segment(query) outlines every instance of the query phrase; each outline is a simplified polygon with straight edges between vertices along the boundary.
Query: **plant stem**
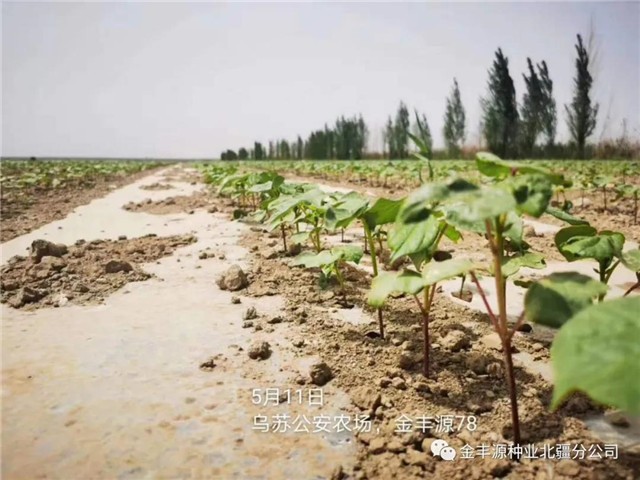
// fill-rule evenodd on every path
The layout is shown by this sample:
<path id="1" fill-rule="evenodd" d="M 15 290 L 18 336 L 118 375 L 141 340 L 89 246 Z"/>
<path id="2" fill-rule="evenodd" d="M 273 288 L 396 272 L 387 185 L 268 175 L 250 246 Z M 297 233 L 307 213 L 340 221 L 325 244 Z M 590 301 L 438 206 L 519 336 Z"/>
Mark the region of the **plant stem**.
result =
<path id="1" fill-rule="evenodd" d="M 620 264 L 620 260 L 619 259 L 606 271 L 605 278 L 605 284 L 609 284 L 608 283 L 612 274 L 616 267 Z"/>
<path id="2" fill-rule="evenodd" d="M 343 294 L 343 296 L 345 296 L 344 281 L 344 279 L 337 263 L 335 265 L 335 270 L 336 276 L 340 285 L 341 291 Z"/>
<path id="3" fill-rule="evenodd" d="M 631 292 L 638 288 L 640 288 L 640 279 L 638 282 L 633 285 L 624 293 L 623 297 L 624 297 L 628 296 Z"/>
<path id="4" fill-rule="evenodd" d="M 286 236 L 284 224 L 281 224 L 281 230 L 283 245 L 285 254 L 287 251 L 287 249 Z"/>
<path id="5" fill-rule="evenodd" d="M 378 269 L 377 256 L 376 251 L 375 244 L 371 230 L 367 224 L 363 222 L 365 234 L 365 244 L 369 244 L 371 255 L 372 264 L 373 272 L 374 277 L 378 276 Z M 384 331 L 383 314 L 381 308 L 378 308 L 377 311 L 379 327 L 379 331 L 381 339 L 384 339 Z"/>
<path id="6" fill-rule="evenodd" d="M 461 284 L 459 292 L 459 298 L 462 299 L 462 295 L 464 287 L 464 284 L 466 279 L 466 275 L 463 274 L 462 277 Z"/>
<path id="7" fill-rule="evenodd" d="M 506 299 L 506 280 L 503 276 L 502 271 L 502 262 L 504 251 L 503 220 L 500 216 L 495 218 L 495 237 L 493 237 L 490 220 L 485 222 L 486 227 L 494 260 L 494 275 L 498 300 L 499 322 L 497 322 L 499 327 L 498 333 L 501 339 L 502 344 L 504 361 L 510 397 L 512 422 L 514 439 L 514 444 L 519 445 L 521 441 L 516 387 L 511 350 L 511 337 L 508 330 L 507 320 Z"/>
<path id="8" fill-rule="evenodd" d="M 493 326 L 497 333 L 499 331 L 498 322 L 497 318 L 493 312 L 488 302 L 487 297 L 478 280 L 473 270 L 470 274 L 474 283 L 475 283 L 489 316 Z"/>

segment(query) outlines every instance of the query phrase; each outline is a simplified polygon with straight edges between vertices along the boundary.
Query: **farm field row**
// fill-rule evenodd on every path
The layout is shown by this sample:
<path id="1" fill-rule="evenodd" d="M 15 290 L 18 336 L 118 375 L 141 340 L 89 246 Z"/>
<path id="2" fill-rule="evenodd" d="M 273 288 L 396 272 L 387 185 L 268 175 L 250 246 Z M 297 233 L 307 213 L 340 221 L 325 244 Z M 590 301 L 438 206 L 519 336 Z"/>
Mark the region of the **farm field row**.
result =
<path id="1" fill-rule="evenodd" d="M 3 244 L 3 334 L 7 341 L 3 380 L 11 421 L 2 425 L 12 441 L 12 463 L 3 463 L 3 476 L 18 478 L 17 471 L 40 476 L 54 470 L 71 477 L 81 470 L 109 476 L 155 475 L 258 478 L 310 477 L 333 478 L 519 478 L 530 480 L 573 478 L 634 479 L 640 470 L 637 449 L 640 431 L 632 368 L 609 375 L 593 367 L 598 357 L 614 368 L 636 362 L 635 350 L 614 356 L 604 343 L 621 352 L 638 327 L 632 314 L 640 298 L 636 289 L 637 249 L 632 222 L 609 232 L 582 219 L 596 204 L 600 191 L 587 193 L 584 210 L 574 209 L 549 207 L 559 184 L 554 171 L 514 169 L 491 156 L 484 163 L 471 163 L 459 182 L 448 181 L 442 173 L 419 189 L 404 187 L 386 196 L 389 186 L 316 179 L 304 184 L 305 172 L 290 172 L 268 163 L 269 172 L 218 162 L 200 166 L 201 176 L 187 167 L 177 167 L 114 191 L 58 221 Z M 251 427 L 258 414 L 274 419 L 276 415 L 354 418 L 368 415 L 374 427 L 368 432 L 354 428 L 303 434 L 282 431 L 273 424 L 268 434 Z M 275 407 L 257 408 L 251 391 L 270 387 L 306 393 L 323 388 L 323 407 L 308 409 L 286 400 Z M 592 316 L 609 326 L 614 316 L 620 329 L 601 333 L 600 343 L 590 335 L 586 356 L 571 353 L 570 328 L 592 328 Z M 33 258 L 8 259 L 41 238 L 65 244 L 67 252 L 33 266 Z M 520 457 L 514 446 L 571 446 L 571 455 L 549 459 Z M 445 440 L 457 453 L 456 461 L 444 461 L 431 453 L 435 440 Z M 59 448 L 42 458 L 43 445 L 66 445 L 71 437 L 80 447 L 72 454 Z M 494 268 L 497 230 L 503 231 L 501 269 Z M 494 227 L 486 238 L 474 215 L 488 215 Z M 515 429 L 510 377 L 514 379 L 519 429 Z M 629 216 L 627 200 L 607 204 Z M 464 424 L 447 428 L 444 420 L 452 415 Z M 25 286 L 44 296 L 29 298 L 20 293 Z M 616 459 L 597 454 L 616 445 Z M 409 418 L 413 427 L 402 432 L 398 425 Z M 502 273 L 504 291 L 496 282 L 496 269 Z M 575 373 L 558 370 L 558 358 Z M 114 389 L 128 393 L 116 397 L 107 393 Z M 137 425 L 131 430 L 115 428 L 123 424 Z M 582 458 L 576 454 L 582 445 L 588 453 Z M 38 431 L 36 444 L 26 432 Z M 616 192 L 606 185 L 610 203 Z M 485 444 L 491 455 L 477 454 Z M 603 390 L 580 382 L 586 378 Z M 605 265 L 602 277 L 592 271 Z M 123 464 L 122 448 L 130 452 Z M 103 222 L 85 221 L 99 215 Z"/>
<path id="2" fill-rule="evenodd" d="M 490 155 L 480 154 L 473 175 L 437 179 L 432 169 L 429 182 L 402 199 L 370 198 L 354 192 L 335 192 L 310 184 L 289 184 L 273 167 L 265 172 L 237 172 L 234 167 L 205 167 L 206 180 L 238 202 L 233 215 L 267 223 L 267 229 L 281 233 L 283 252 L 298 244 L 309 245 L 312 251 L 303 251 L 290 264 L 320 270 L 320 283 L 335 281 L 347 304 L 346 266 L 360 263 L 366 249 L 370 252 L 373 281 L 365 280 L 365 304 L 378 315 L 379 337 L 384 340 L 384 310 L 396 295 L 413 299 L 423 327 L 422 376 L 430 378 L 431 307 L 442 290 L 467 302 L 478 296 L 504 354 L 503 370 L 511 404 L 511 435 L 516 446 L 522 442 L 519 424 L 517 383 L 511 356 L 512 342 L 526 321 L 560 329 L 558 335 L 550 335 L 555 387 L 550 406 L 557 410 L 572 392 L 582 391 L 601 403 L 637 413 L 640 403 L 624 384 L 610 385 L 611 378 L 593 366 L 594 358 L 604 354 L 600 346 L 603 324 L 613 322 L 634 337 L 640 330 L 636 314 L 624 314 L 617 306 L 637 311 L 639 299 L 634 292 L 640 284 L 640 253 L 636 242 L 626 240 L 622 232 L 596 228 L 584 219 L 571 215 L 571 201 L 563 195 L 562 205 L 551 203 L 554 193 L 563 192 L 573 183 L 539 164 L 508 163 Z M 364 246 L 327 244 L 322 235 L 346 230 L 355 225 L 363 231 Z M 553 228 L 539 234 L 526 218 L 537 218 L 544 214 L 564 224 L 564 228 Z M 513 313 L 512 285 L 523 289 L 522 302 Z M 623 337 L 606 345 L 619 351 L 628 351 Z M 623 354 L 603 368 L 606 372 L 628 360 Z M 605 197 L 614 177 L 606 177 L 600 190 Z M 460 287 L 451 292 L 450 284 L 457 276 Z M 559 261 L 576 262 L 574 268 L 564 268 Z M 631 297 L 604 302 L 605 296 Z M 587 263 L 588 258 L 595 267 L 596 279 Z M 476 288 L 465 290 L 465 279 Z M 627 177 L 628 183 L 633 189 L 635 178 Z M 494 278 L 487 283 L 480 278 L 486 275 Z M 466 178 L 485 179 L 474 184 Z M 466 239 L 475 237 L 476 243 L 469 245 Z M 627 273 L 615 272 L 620 265 Z M 602 204 L 605 212 L 612 206 Z M 595 346 L 584 348 L 587 341 Z"/>
<path id="3" fill-rule="evenodd" d="M 32 230 L 53 220 L 60 219 L 77 207 L 103 195 L 112 189 L 146 175 L 149 171 L 166 164 L 166 162 L 148 161 L 90 160 L 1 160 L 0 165 L 1 212 L 2 224 L 0 241 L 4 242 Z"/>

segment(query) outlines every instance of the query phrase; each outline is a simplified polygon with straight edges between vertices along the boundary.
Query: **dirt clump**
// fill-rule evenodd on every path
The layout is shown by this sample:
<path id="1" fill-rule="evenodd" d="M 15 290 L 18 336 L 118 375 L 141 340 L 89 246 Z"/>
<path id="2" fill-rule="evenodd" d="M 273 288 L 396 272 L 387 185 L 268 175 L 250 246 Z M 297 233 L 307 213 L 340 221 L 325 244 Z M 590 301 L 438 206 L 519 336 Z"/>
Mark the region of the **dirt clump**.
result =
<path id="1" fill-rule="evenodd" d="M 141 186 L 140 188 L 143 190 L 156 191 L 174 189 L 173 185 L 166 183 L 154 182 L 154 183 Z"/>
<path id="2" fill-rule="evenodd" d="M 248 280 L 246 275 L 242 269 L 237 265 L 233 265 L 217 278 L 216 283 L 221 290 L 237 291 L 240 290 L 248 285 Z"/>
<path id="3" fill-rule="evenodd" d="M 138 202 L 130 202 L 121 207 L 125 210 L 131 212 L 141 212 L 160 215 L 183 213 L 193 214 L 196 209 L 211 209 L 211 204 L 210 195 L 205 192 L 196 192 L 191 195 L 185 196 L 174 196 L 155 201 L 148 199 Z"/>
<path id="4" fill-rule="evenodd" d="M 310 366 L 309 372 L 309 376 L 312 383 L 319 386 L 322 386 L 329 382 L 333 377 L 333 373 L 331 369 L 324 361 L 320 361 Z"/>
<path id="5" fill-rule="evenodd" d="M 249 358 L 256 360 L 265 360 L 269 358 L 272 352 L 271 348 L 269 343 L 265 341 L 254 341 L 250 346 L 248 350 L 248 354 Z"/>
<path id="6" fill-rule="evenodd" d="M 197 241 L 192 235 L 163 237 L 152 235 L 128 240 L 96 240 L 89 242 L 81 240 L 70 246 L 56 244 L 43 240 L 35 240 L 31 247 L 31 254 L 27 257 L 15 256 L 0 271 L 2 282 L 1 303 L 7 303 L 14 308 L 29 310 L 52 306 L 57 307 L 70 303 L 77 304 L 97 303 L 129 282 L 148 280 L 152 276 L 140 268 L 139 264 L 150 262 L 171 254 L 175 249 Z"/>

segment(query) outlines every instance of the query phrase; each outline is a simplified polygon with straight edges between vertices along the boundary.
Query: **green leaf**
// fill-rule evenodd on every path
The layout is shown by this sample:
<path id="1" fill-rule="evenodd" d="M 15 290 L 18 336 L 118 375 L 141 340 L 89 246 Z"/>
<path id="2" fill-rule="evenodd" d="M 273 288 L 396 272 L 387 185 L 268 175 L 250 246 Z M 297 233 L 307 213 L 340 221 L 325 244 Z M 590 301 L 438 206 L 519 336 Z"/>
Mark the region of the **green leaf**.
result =
<path id="1" fill-rule="evenodd" d="M 388 243 L 393 253 L 390 261 L 392 262 L 406 255 L 425 251 L 432 246 L 437 237 L 440 226 L 440 222 L 435 216 L 431 216 L 425 221 L 417 223 L 403 223 L 397 222 L 390 231 L 388 237 Z"/>
<path id="2" fill-rule="evenodd" d="M 484 175 L 496 178 L 503 178 L 511 174 L 511 168 L 508 163 L 502 160 L 497 156 L 489 152 L 478 152 L 476 156 L 476 165 L 479 171 Z"/>
<path id="3" fill-rule="evenodd" d="M 444 280 L 465 274 L 474 269 L 474 263 L 466 259 L 450 259 L 440 262 L 430 262 L 423 267 L 422 274 L 426 285 L 432 285 L 441 281 Z"/>
<path id="4" fill-rule="evenodd" d="M 640 272 L 640 249 L 636 249 L 623 252 L 620 256 L 621 262 L 624 266 L 630 270 L 635 273 Z"/>
<path id="5" fill-rule="evenodd" d="M 411 140 L 417 145 L 421 152 L 428 152 L 428 149 L 425 143 L 418 137 L 409 132 L 408 133 L 408 134 Z"/>
<path id="6" fill-rule="evenodd" d="M 411 270 L 405 270 L 402 272 L 382 272 L 372 280 L 371 288 L 368 294 L 367 300 L 369 304 L 374 307 L 381 307 L 389 295 L 398 292 L 406 293 L 414 295 L 420 292 L 425 286 L 423 276 L 416 272 Z"/>
<path id="7" fill-rule="evenodd" d="M 324 250 L 318 253 L 310 252 L 304 252 L 300 254 L 292 261 L 292 265 L 296 266 L 300 265 L 309 268 L 317 268 L 334 263 L 336 259 L 334 255 L 328 250 Z"/>
<path id="8" fill-rule="evenodd" d="M 523 239 L 524 226 L 522 218 L 517 214 L 512 211 L 507 213 L 504 230 L 504 236 L 508 238 L 513 246 L 520 250 L 527 248 L 529 247 Z"/>
<path id="9" fill-rule="evenodd" d="M 377 226 L 395 222 L 396 218 L 404 200 L 393 200 L 385 198 L 380 198 L 375 201 L 372 207 L 367 210 L 363 215 L 363 219 L 367 224 L 372 231 Z"/>
<path id="10" fill-rule="evenodd" d="M 363 251 L 361 247 L 352 245 L 345 245 L 332 248 L 331 252 L 338 257 L 337 258 L 341 260 L 350 262 L 359 263 L 363 255 Z"/>
<path id="11" fill-rule="evenodd" d="M 447 204 L 444 208 L 446 212 L 446 220 L 456 227 L 465 230 L 478 231 L 480 224 L 485 221 L 507 213 L 515 208 L 516 204 L 514 197 L 507 191 L 501 188 L 495 187 L 486 187 L 482 189 L 454 196 L 455 201 Z"/>
<path id="12" fill-rule="evenodd" d="M 498 179 L 502 179 L 520 174 L 537 174 L 546 176 L 554 185 L 565 185 L 566 183 L 562 175 L 555 174 L 544 168 L 538 166 L 534 166 L 516 162 L 507 162 L 492 154 L 487 152 L 478 152 L 476 156 L 476 165 L 479 171 L 484 175 Z"/>
<path id="13" fill-rule="evenodd" d="M 541 254 L 533 252 L 527 252 L 521 255 L 517 255 L 504 259 L 503 258 L 502 271 L 503 275 L 508 277 L 518 272 L 522 267 L 526 267 L 536 269 L 543 269 L 546 265 L 544 258 Z"/>
<path id="14" fill-rule="evenodd" d="M 347 245 L 333 248 L 329 250 L 324 250 L 318 253 L 308 252 L 304 252 L 300 254 L 293 260 L 292 265 L 301 265 L 310 268 L 323 268 L 331 266 L 340 261 L 347 261 L 359 263 L 363 255 L 362 249 L 357 246 Z"/>
<path id="15" fill-rule="evenodd" d="M 562 210 L 549 206 L 548 205 L 546 212 L 554 217 L 572 225 L 589 225 L 589 222 L 585 220 L 571 215 L 567 213 Z"/>
<path id="16" fill-rule="evenodd" d="M 329 230 L 335 230 L 341 228 L 345 228 L 350 225 L 353 221 L 361 216 L 368 206 L 368 200 L 363 196 L 356 192 L 349 192 L 338 199 L 332 206 L 328 208 L 325 215 L 326 225 Z"/>
<path id="17" fill-rule="evenodd" d="M 429 217 L 436 205 L 451 196 L 478 190 L 478 187 L 462 179 L 455 179 L 447 184 L 437 183 L 427 183 L 411 194 L 404 202 L 398 214 L 398 218 L 405 223 L 411 223 L 423 221 Z"/>
<path id="18" fill-rule="evenodd" d="M 454 226 L 450 225 L 447 224 L 444 231 L 444 235 L 450 240 L 456 243 L 461 239 L 462 239 L 462 235 Z"/>
<path id="19" fill-rule="evenodd" d="M 513 178 L 510 183 L 512 191 L 517 203 L 517 208 L 520 213 L 525 213 L 537 218 L 541 216 L 545 211 L 553 194 L 552 185 L 548 177 L 538 174 L 525 174 Z"/>
<path id="20" fill-rule="evenodd" d="M 632 297 L 613 300 L 591 306 L 581 311 L 563 326 L 556 336 L 551 349 L 551 356 L 554 372 L 554 389 L 551 407 L 555 410 L 572 391 L 582 391 L 597 402 L 621 409 L 632 414 L 640 413 L 640 382 L 638 374 L 640 355 L 640 297 Z"/>
<path id="21" fill-rule="evenodd" d="M 569 252 L 562 252 L 563 245 L 569 240 L 573 238 L 593 236 L 597 234 L 597 230 L 593 227 L 587 224 L 588 225 L 577 225 L 563 228 L 556 233 L 554 237 L 554 241 L 557 248 L 560 252 L 568 261 L 572 261 L 576 260 L 576 256 Z"/>
<path id="22" fill-rule="evenodd" d="M 575 236 L 569 239 L 560 246 L 560 251 L 570 262 L 569 255 L 575 259 L 588 258 L 592 258 L 598 261 L 604 261 L 620 255 L 625 239 L 623 233 L 604 231 L 594 236 Z"/>
<path id="23" fill-rule="evenodd" d="M 574 272 L 558 272 L 550 275 L 530 285 L 526 294 L 524 304 L 527 318 L 531 321 L 558 329 L 578 312 L 592 304 L 594 298 L 607 293 L 608 287 L 604 284 L 588 276 Z"/>
<path id="24" fill-rule="evenodd" d="M 311 233 L 310 229 L 309 231 L 304 231 L 293 234 L 290 238 L 291 243 L 297 244 L 304 244 L 309 238 Z"/>
<path id="25" fill-rule="evenodd" d="M 448 197 L 449 193 L 449 189 L 446 185 L 437 183 L 428 183 L 419 188 L 407 197 L 400 209 L 398 213 L 398 219 L 405 223 L 413 223 L 426 220 L 431 214 L 434 205 Z"/>

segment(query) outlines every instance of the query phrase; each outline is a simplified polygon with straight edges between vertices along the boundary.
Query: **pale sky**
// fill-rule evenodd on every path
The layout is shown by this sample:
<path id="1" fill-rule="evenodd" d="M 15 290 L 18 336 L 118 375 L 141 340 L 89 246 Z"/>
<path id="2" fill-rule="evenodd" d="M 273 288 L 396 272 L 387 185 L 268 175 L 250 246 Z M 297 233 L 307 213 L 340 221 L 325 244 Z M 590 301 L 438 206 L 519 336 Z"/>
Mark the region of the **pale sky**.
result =
<path id="1" fill-rule="evenodd" d="M 310 131 L 334 122 L 337 116 L 362 113 L 371 131 L 371 148 L 381 149 L 381 128 L 401 99 L 427 115 L 437 148 L 441 145 L 445 99 L 456 76 L 467 112 L 467 143 L 477 143 L 480 96 L 486 92 L 487 71 L 499 46 L 508 57 L 518 99 L 522 100 L 527 55 L 535 62 L 546 60 L 555 86 L 560 141 L 567 137 L 563 104 L 570 100 L 574 71 L 576 33 L 586 36 L 592 19 L 600 49 L 594 94 L 601 105 L 597 135 L 617 136 L 626 117 L 630 135 L 640 139 L 640 2 L 523 3 L 314 3 L 46 3 L 2 2 L 2 156 L 215 157 L 225 148 L 251 147 L 254 140 L 306 138 Z"/>

